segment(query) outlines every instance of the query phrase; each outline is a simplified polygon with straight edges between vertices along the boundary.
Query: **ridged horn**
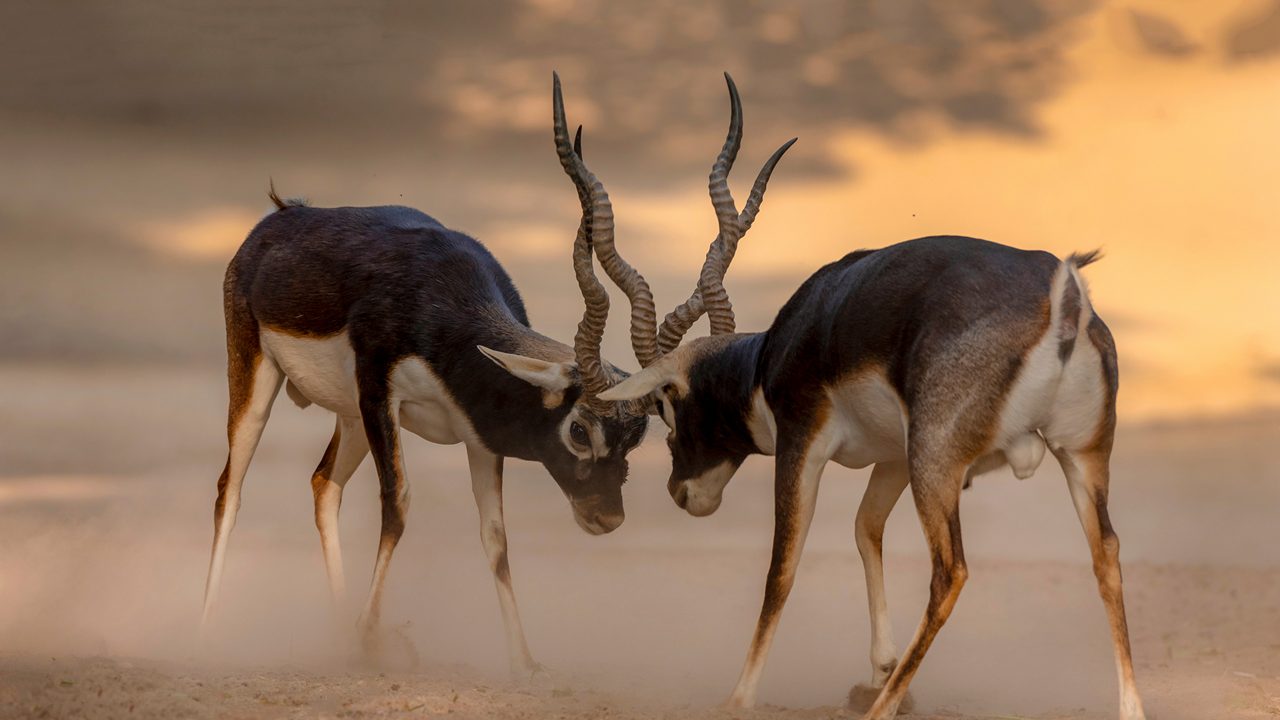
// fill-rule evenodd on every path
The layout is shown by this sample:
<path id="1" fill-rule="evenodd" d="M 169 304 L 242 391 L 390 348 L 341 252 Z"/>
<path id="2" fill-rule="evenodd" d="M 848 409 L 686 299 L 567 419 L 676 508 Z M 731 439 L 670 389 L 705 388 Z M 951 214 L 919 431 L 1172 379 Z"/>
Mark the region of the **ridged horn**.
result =
<path id="1" fill-rule="evenodd" d="M 618 254 L 614 240 L 614 222 L 611 202 L 602 184 L 586 167 L 570 142 L 564 110 L 559 74 L 553 74 L 553 98 L 556 148 L 563 167 L 574 182 L 583 198 L 584 221 L 587 225 L 590 247 L 608 276 L 627 296 L 631 306 L 631 342 L 637 359 L 643 367 L 658 359 L 657 344 L 656 311 L 651 290 L 642 275 Z M 594 346 L 594 362 L 596 367 L 600 367 L 599 338 L 603 332 L 603 323 L 597 331 L 593 324 L 590 330 L 598 333 Z"/>
<path id="2" fill-rule="evenodd" d="M 735 321 L 731 303 L 723 284 L 723 279 L 736 252 L 738 242 L 756 219 L 772 172 L 783 155 L 796 141 L 795 137 L 779 147 L 765 163 L 758 174 L 742 213 L 737 212 L 727 180 L 742 141 L 742 112 L 740 96 L 730 75 L 725 73 L 731 101 L 730 125 L 723 147 L 714 164 L 709 177 L 709 191 L 717 217 L 719 233 L 709 248 L 700 274 L 697 288 L 689 298 L 665 317 L 658 334 L 658 352 L 664 354 L 674 349 L 695 321 L 706 311 L 710 316 L 711 335 L 735 332 Z"/>
<path id="3" fill-rule="evenodd" d="M 574 340 L 575 358 L 586 395 L 593 397 L 608 389 L 610 383 L 602 366 L 600 348 L 609 308 L 608 292 L 595 275 L 590 238 L 594 230 L 595 208 L 586 174 L 577 172 L 575 168 L 583 168 L 574 146 L 580 149 L 581 127 L 576 142 L 571 145 L 565 124 L 559 77 L 555 76 L 553 86 L 554 135 L 557 152 L 562 165 L 576 187 L 582 209 L 582 215 L 573 248 L 573 265 L 577 282 L 584 299 L 585 309 Z"/>

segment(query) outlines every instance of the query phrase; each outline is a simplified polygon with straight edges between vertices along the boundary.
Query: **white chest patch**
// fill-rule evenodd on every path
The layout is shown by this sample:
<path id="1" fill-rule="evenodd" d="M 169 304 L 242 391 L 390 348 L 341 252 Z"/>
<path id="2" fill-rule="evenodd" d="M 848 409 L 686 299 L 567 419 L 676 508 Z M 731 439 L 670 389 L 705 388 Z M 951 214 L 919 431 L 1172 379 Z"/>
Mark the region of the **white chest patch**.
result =
<path id="1" fill-rule="evenodd" d="M 323 338 L 304 338 L 264 329 L 259 336 L 265 353 L 279 365 L 289 380 L 311 402 L 332 412 L 349 417 L 360 417 L 355 355 L 346 332 Z M 431 442 L 449 444 L 476 439 L 468 418 L 446 390 L 442 382 L 419 357 L 399 361 L 390 374 L 391 401 L 399 408 L 400 421 L 404 428 Z"/>
<path id="2" fill-rule="evenodd" d="M 468 417 L 455 402 L 440 379 L 433 373 L 422 359 L 415 357 L 402 360 L 396 365 L 391 374 L 392 397 L 399 402 L 401 421 L 404 428 L 431 442 L 442 444 L 450 444 L 473 441 L 477 439 Z"/>
<path id="3" fill-rule="evenodd" d="M 748 427 L 756 446 L 763 454 L 773 456 L 776 451 L 776 442 L 777 432 L 775 418 L 764 398 L 762 389 L 757 388 L 752 398 L 752 406 L 750 416 L 748 420 Z"/>
<path id="4" fill-rule="evenodd" d="M 907 415 L 899 396 L 880 372 L 867 372 L 848 378 L 827 391 L 832 404 L 832 416 L 827 424 L 836 436 L 837 447 L 832 459 L 845 467 L 862 468 L 875 463 L 901 459 L 906 455 Z"/>

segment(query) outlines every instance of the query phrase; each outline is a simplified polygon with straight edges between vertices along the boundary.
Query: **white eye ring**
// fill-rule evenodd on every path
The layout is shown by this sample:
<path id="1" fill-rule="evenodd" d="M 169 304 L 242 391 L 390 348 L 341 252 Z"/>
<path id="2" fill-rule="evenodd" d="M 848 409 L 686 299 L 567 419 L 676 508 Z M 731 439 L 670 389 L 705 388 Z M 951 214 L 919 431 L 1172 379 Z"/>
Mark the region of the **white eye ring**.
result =
<path id="1" fill-rule="evenodd" d="M 575 412 L 567 417 L 560 427 L 560 434 L 563 444 L 567 450 L 580 460 L 589 461 L 593 459 L 595 455 L 591 428 L 587 423 L 580 420 Z M 581 446 L 574 440 L 572 429 L 574 425 L 580 426 L 587 434 L 587 442 L 585 446 Z"/>

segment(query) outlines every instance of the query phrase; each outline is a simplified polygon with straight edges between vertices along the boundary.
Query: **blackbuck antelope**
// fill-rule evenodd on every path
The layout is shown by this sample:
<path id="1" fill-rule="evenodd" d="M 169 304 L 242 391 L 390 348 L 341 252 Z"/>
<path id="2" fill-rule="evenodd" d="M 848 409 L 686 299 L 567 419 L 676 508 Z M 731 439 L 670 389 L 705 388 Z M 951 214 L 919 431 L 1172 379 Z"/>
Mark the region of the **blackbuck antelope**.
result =
<path id="1" fill-rule="evenodd" d="M 1048 448 L 1059 461 L 1090 546 L 1099 588 L 1108 613 L 1120 685 L 1121 716 L 1127 720 L 1144 717 L 1134 681 L 1123 602 L 1117 539 L 1107 515 L 1109 464 L 1115 425 L 1116 353 L 1109 329 L 1093 310 L 1079 269 L 1096 260 L 1096 252 L 1065 259 L 965 237 L 928 237 L 850 254 L 818 271 L 792 296 L 765 333 L 737 333 L 723 278 L 751 215 L 737 213 L 726 180 L 741 141 L 741 103 L 730 79 L 732 117 L 727 139 L 710 175 L 710 191 L 719 226 L 693 295 L 657 329 L 652 301 L 638 272 L 626 266 L 624 289 L 634 305 L 632 333 L 637 347 L 658 349 L 636 355 L 643 369 L 599 396 L 613 402 L 649 401 L 668 426 L 673 468 L 667 488 L 678 506 L 699 517 L 716 511 L 726 485 L 748 454 L 775 455 L 775 533 L 762 611 L 731 704 L 750 707 L 805 542 L 823 469 L 830 460 L 851 468 L 875 466 L 856 518 L 856 543 L 864 563 L 872 627 L 872 685 L 880 690 L 866 717 L 892 718 L 934 637 L 951 612 L 967 576 L 958 512 L 961 489 L 973 475 L 1009 464 L 1020 478 L 1033 474 Z M 909 485 L 934 559 L 930 599 L 922 622 L 901 660 L 894 646 L 883 585 L 881 543 L 886 517 Z M 682 335 L 705 308 L 712 334 L 678 347 Z M 608 206 L 601 190 L 595 206 Z"/>
<path id="2" fill-rule="evenodd" d="M 242 482 L 281 384 L 298 406 L 318 405 L 337 415 L 335 432 L 312 478 L 315 513 L 332 595 L 340 599 L 345 589 L 336 522 L 344 486 L 365 456 L 372 451 L 381 488 L 382 528 L 370 591 L 359 620 L 368 647 L 374 641 L 386 571 L 404 525 L 410 490 L 400 450 L 400 427 L 431 442 L 466 446 L 483 545 L 497 586 L 513 672 L 536 670 L 525 640 L 510 577 L 502 502 L 502 470 L 507 456 L 541 462 L 568 498 L 577 523 L 590 534 L 610 533 L 624 521 L 621 489 L 628 472 L 627 454 L 640 442 L 647 428 L 648 403 L 608 403 L 599 396 L 625 375 L 600 359 L 600 345 L 610 302 L 594 273 L 592 251 L 615 280 L 625 282 L 611 244 L 612 217 L 582 166 L 578 143 L 569 143 L 557 77 L 554 88 L 555 143 L 562 165 L 576 186 L 584 210 L 571 256 L 586 308 L 572 348 L 533 331 L 513 281 L 481 243 L 416 210 L 398 206 L 320 209 L 271 195 L 277 209 L 254 228 L 228 267 L 224 288 L 229 370 L 228 460 L 219 480 L 214 515 L 215 531 L 204 604 L 204 621 L 208 622 L 222 575 L 226 548 L 240 502 Z"/>

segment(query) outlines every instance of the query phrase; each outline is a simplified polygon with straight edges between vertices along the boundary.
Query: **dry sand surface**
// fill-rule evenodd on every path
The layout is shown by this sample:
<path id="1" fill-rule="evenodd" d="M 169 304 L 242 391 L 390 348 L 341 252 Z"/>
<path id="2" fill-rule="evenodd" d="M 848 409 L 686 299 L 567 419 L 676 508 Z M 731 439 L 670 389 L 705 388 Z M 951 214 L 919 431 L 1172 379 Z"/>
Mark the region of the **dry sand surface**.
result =
<path id="1" fill-rule="evenodd" d="M 60 368 L 9 365 L 0 373 L 0 717 L 417 717 L 437 715 L 484 718 L 853 717 L 842 705 L 849 687 L 868 678 L 868 629 L 862 574 L 850 527 L 866 471 L 828 470 L 812 536 L 761 687 L 761 709 L 745 714 L 717 709 L 736 678 L 762 594 L 771 530 L 769 463 L 752 459 L 729 488 L 724 507 L 708 520 L 686 517 L 666 498 L 664 451 L 656 429 L 634 457 L 627 523 L 608 537 L 581 534 L 545 470 L 526 462 L 508 463 L 507 506 L 513 573 L 531 647 L 550 674 L 525 683 L 508 681 L 497 602 L 479 544 L 462 449 L 406 442 L 413 496 L 410 524 L 393 564 L 384 613 L 388 651 L 377 667 L 358 659 L 351 627 L 372 564 L 378 517 L 372 470 L 367 463 L 350 483 L 341 521 L 351 601 L 334 623 L 310 509 L 309 474 L 327 441 L 331 420 L 322 412 L 279 404 L 248 479 L 214 632 L 203 645 L 195 633 L 210 538 L 214 483 L 222 462 L 223 382 L 218 368 Z M 1280 717 L 1280 561 L 1276 525 L 1280 496 L 1280 414 L 1122 428 L 1115 464 L 1112 511 L 1121 542 L 1137 673 L 1150 716 L 1159 720 Z M 1059 472 L 1048 464 L 1025 483 L 1001 473 L 978 480 L 961 505 L 971 580 L 913 684 L 916 716 L 960 718 L 1114 718 L 1115 681 L 1107 630 L 1082 539 Z M 928 597 L 928 560 L 909 499 L 903 499 L 886 534 L 888 594 L 899 646 L 906 645 Z"/>

